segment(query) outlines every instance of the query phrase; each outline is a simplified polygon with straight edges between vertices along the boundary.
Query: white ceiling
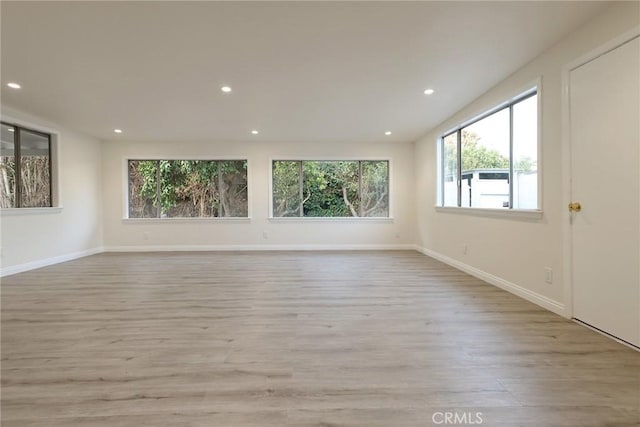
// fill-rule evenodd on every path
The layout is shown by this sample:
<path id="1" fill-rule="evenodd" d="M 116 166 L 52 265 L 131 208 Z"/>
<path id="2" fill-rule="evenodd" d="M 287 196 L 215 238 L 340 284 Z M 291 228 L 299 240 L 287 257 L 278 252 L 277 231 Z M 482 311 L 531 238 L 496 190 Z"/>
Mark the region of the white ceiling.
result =
<path id="1" fill-rule="evenodd" d="M 1 49 L 2 103 L 71 127 L 101 139 L 168 140 L 339 142 L 413 141 L 602 10 L 606 2 L 262 2 L 1 2 Z M 17 91 L 5 87 L 8 81 L 18 81 L 24 87 Z M 219 88 L 228 83 L 234 91 L 224 95 Z M 430 97 L 421 93 L 429 86 L 437 91 Z M 113 128 L 123 128 L 124 134 L 114 135 Z M 251 129 L 259 129 L 260 135 L 250 135 Z"/>

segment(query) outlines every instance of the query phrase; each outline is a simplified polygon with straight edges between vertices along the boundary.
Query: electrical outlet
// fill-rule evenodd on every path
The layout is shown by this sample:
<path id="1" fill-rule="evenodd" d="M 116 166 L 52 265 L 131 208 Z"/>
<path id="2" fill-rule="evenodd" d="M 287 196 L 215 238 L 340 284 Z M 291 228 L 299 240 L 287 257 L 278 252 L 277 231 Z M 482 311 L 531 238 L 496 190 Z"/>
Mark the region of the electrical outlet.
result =
<path id="1" fill-rule="evenodd" d="M 267 231 L 263 231 L 262 235 L 263 237 L 263 239 L 268 239 L 268 233 Z"/>
<path id="2" fill-rule="evenodd" d="M 552 284 L 553 280 L 553 272 L 551 268 L 549 267 L 545 267 L 544 270 L 545 283 Z"/>
<path id="3" fill-rule="evenodd" d="M 400 233 L 398 232 L 395 233 L 395 238 L 398 239 L 400 238 Z"/>
<path id="4" fill-rule="evenodd" d="M 149 240 L 149 234 L 148 232 L 144 232 L 143 235 L 143 240 Z"/>
<path id="5" fill-rule="evenodd" d="M 462 246 L 462 253 L 466 255 L 468 251 L 468 246 L 465 242 Z"/>

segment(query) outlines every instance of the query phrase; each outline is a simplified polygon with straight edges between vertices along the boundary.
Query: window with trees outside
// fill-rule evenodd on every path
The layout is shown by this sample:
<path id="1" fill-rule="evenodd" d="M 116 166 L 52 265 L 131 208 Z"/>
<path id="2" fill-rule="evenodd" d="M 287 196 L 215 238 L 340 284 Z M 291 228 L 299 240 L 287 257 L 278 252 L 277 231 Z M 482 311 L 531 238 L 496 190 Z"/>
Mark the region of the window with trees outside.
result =
<path id="1" fill-rule="evenodd" d="M 51 135 L 19 126 L 1 122 L 0 158 L 0 208 L 39 208 L 52 206 L 51 153 Z"/>
<path id="2" fill-rule="evenodd" d="M 128 218 L 201 218 L 224 217 L 248 217 L 248 193 L 247 160 L 128 160 Z"/>
<path id="3" fill-rule="evenodd" d="M 440 206 L 483 208 L 495 209 L 538 210 L 538 100 L 537 89 L 533 89 L 509 102 L 442 136 L 441 142 Z"/>
<path id="4" fill-rule="evenodd" d="M 272 217 L 389 217 L 389 162 L 376 160 L 356 161 L 318 161 L 274 160 L 272 164 Z"/>

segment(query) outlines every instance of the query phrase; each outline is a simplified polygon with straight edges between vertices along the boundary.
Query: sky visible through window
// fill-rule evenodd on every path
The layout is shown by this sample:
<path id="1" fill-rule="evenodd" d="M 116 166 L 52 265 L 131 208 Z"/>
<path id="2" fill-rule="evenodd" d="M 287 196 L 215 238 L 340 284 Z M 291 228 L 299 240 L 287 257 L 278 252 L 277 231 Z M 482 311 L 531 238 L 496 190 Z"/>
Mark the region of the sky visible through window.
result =
<path id="1" fill-rule="evenodd" d="M 517 149 L 518 157 L 528 157 L 532 159 L 537 159 L 537 94 L 517 104 L 517 113 L 514 119 L 514 142 L 518 145 Z M 482 136 L 481 143 L 488 148 L 498 151 L 502 155 L 509 158 L 509 148 L 500 142 L 509 139 L 509 127 L 493 126 L 491 120 L 481 120 L 473 125 L 478 134 Z"/>

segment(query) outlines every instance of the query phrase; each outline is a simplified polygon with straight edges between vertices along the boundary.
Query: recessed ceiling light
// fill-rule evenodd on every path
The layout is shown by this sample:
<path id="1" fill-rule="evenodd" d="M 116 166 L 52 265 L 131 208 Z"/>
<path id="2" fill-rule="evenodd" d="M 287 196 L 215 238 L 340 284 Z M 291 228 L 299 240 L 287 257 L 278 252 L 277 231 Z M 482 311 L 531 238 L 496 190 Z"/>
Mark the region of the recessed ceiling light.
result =
<path id="1" fill-rule="evenodd" d="M 120 134 L 123 132 L 121 129 L 114 129 L 114 132 Z"/>
<path id="2" fill-rule="evenodd" d="M 386 130 L 385 135 L 387 135 L 387 136 L 392 134 L 392 132 L 391 131 L 387 131 Z"/>
<path id="3" fill-rule="evenodd" d="M 21 87 L 21 85 L 17 83 L 13 82 L 10 82 L 6 85 L 9 87 L 13 89 L 20 89 Z"/>
<path id="4" fill-rule="evenodd" d="M 434 93 L 435 91 L 433 89 L 427 88 L 429 89 L 425 89 L 424 92 L 425 95 L 430 95 Z"/>
<path id="5" fill-rule="evenodd" d="M 11 132 L 15 132 L 15 129 L 11 127 L 12 128 L 8 128 L 8 131 Z"/>
<path id="6" fill-rule="evenodd" d="M 252 129 L 251 134 L 256 135 L 259 133 L 258 130 L 253 130 Z"/>
<path id="7" fill-rule="evenodd" d="M 227 93 L 231 92 L 232 90 L 232 88 L 228 86 L 222 86 L 221 89 L 222 92 Z"/>

